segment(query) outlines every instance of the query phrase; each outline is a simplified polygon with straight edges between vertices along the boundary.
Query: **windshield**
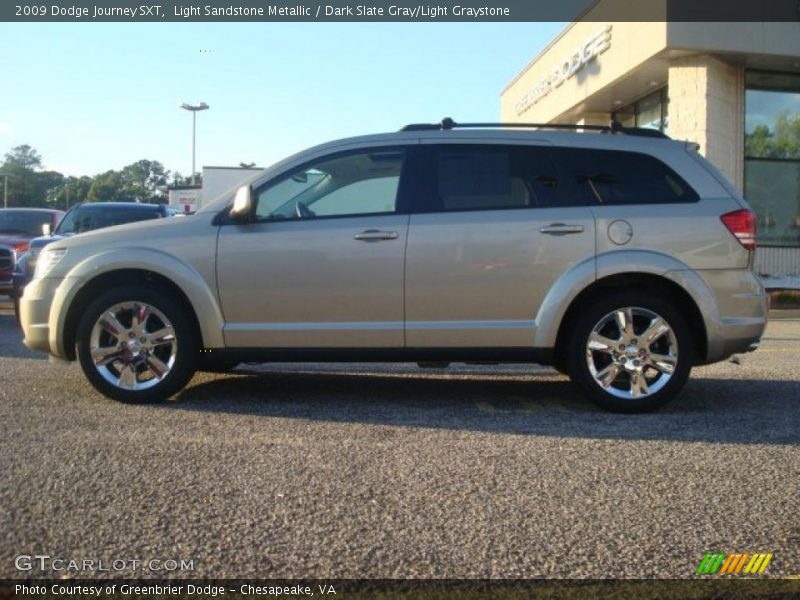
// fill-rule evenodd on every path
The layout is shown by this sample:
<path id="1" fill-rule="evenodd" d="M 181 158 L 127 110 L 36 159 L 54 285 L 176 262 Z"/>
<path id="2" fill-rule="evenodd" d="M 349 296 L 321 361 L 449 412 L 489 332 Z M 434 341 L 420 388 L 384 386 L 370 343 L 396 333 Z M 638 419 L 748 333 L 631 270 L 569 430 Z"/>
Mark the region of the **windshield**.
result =
<path id="1" fill-rule="evenodd" d="M 46 212 L 8 211 L 0 211 L 0 234 L 16 234 L 31 237 L 42 235 L 42 225 L 46 223 L 52 223 L 52 218 L 51 213 Z"/>
<path id="2" fill-rule="evenodd" d="M 127 207 L 95 207 L 83 205 L 68 212 L 54 232 L 59 235 L 70 235 L 121 224 L 160 218 L 160 213 L 155 210 L 134 209 Z"/>

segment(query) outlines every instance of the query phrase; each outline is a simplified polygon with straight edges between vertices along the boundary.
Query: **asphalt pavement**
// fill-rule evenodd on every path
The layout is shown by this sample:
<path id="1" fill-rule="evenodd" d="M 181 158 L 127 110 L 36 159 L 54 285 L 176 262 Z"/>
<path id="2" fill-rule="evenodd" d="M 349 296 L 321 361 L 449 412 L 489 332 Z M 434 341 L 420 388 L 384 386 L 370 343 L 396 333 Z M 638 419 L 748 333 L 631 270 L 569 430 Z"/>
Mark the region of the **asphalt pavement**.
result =
<path id="1" fill-rule="evenodd" d="M 762 349 L 739 360 L 696 369 L 682 396 L 661 411 L 650 415 L 608 415 L 582 399 L 566 378 L 546 368 L 476 366 L 424 371 L 407 365 L 277 365 L 241 368 L 229 375 L 198 374 L 179 397 L 161 405 L 133 406 L 110 402 L 93 391 L 76 365 L 56 365 L 22 347 L 20 331 L 6 303 L 0 313 L 0 546 L 0 577 L 83 576 L 156 577 L 371 577 L 378 578 L 691 577 L 707 551 L 773 553 L 765 577 L 800 576 L 800 321 L 771 322 Z M 54 560 L 96 561 L 88 571 L 73 573 Z M 50 555 L 51 559 L 20 572 L 18 556 Z"/>

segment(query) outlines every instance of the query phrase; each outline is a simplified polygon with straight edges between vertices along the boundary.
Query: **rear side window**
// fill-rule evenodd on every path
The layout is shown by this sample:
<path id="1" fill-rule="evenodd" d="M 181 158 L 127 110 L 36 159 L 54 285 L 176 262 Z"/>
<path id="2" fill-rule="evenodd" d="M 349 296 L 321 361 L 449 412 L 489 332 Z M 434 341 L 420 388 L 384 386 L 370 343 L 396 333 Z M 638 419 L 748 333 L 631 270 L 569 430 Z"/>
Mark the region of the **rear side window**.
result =
<path id="1" fill-rule="evenodd" d="M 552 152 L 562 174 L 575 184 L 575 191 L 592 202 L 608 205 L 659 204 L 696 202 L 700 197 L 682 178 L 663 162 L 649 155 L 632 152 L 569 148 L 554 148 Z"/>
<path id="2" fill-rule="evenodd" d="M 431 159 L 433 174 L 430 193 L 432 197 L 425 208 L 430 211 L 469 211 L 543 207 L 556 205 L 558 201 L 556 196 L 558 184 L 557 172 L 545 148 L 525 146 L 447 145 L 433 148 Z"/>

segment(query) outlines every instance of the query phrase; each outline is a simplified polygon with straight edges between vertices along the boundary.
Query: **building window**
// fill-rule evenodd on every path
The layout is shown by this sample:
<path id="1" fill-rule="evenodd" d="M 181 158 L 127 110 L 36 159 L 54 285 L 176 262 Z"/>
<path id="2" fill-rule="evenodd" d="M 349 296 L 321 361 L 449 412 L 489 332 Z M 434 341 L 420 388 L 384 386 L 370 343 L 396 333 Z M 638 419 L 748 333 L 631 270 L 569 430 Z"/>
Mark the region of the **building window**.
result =
<path id="1" fill-rule="evenodd" d="M 668 99 L 667 88 L 665 87 L 631 104 L 621 108 L 614 112 L 612 118 L 626 127 L 638 127 L 657 130 L 667 133 L 668 129 Z"/>
<path id="2" fill-rule="evenodd" d="M 800 74 L 748 71 L 746 76 L 745 159 L 745 195 L 756 212 L 758 219 L 758 244 L 766 246 L 787 246 L 800 247 Z"/>

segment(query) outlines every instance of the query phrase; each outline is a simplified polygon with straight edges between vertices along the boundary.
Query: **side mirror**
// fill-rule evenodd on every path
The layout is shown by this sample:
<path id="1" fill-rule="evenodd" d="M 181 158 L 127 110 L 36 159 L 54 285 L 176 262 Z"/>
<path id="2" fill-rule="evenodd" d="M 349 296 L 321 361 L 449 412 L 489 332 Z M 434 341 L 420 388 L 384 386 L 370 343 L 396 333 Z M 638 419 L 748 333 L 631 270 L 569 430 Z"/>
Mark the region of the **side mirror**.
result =
<path id="1" fill-rule="evenodd" d="M 41 228 L 43 236 L 50 236 L 52 232 L 52 228 L 51 223 L 43 223 Z"/>
<path id="2" fill-rule="evenodd" d="M 235 222 L 241 224 L 249 222 L 253 208 L 253 202 L 252 191 L 249 185 L 244 185 L 239 187 L 235 194 L 233 206 L 230 212 L 231 219 Z"/>

